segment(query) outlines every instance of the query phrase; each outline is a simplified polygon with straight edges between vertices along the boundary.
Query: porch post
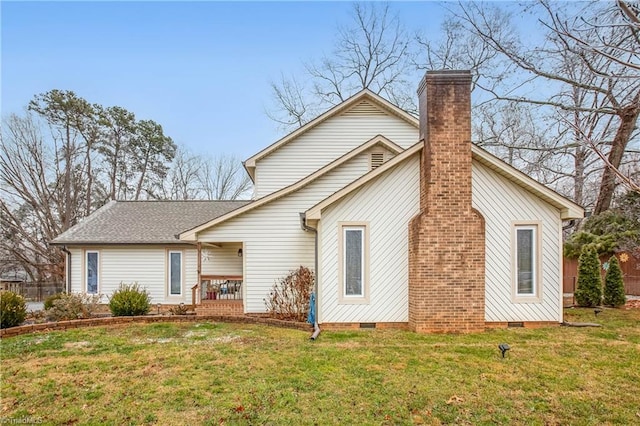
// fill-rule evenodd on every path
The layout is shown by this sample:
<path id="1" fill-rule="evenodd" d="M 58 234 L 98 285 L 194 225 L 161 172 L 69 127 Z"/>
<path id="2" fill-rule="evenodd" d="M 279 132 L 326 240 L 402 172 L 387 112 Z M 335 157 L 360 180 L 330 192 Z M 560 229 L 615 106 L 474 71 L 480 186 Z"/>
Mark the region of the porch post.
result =
<path id="1" fill-rule="evenodd" d="M 197 285 L 199 286 L 201 282 L 201 262 L 202 264 L 201 242 L 196 243 L 197 249 Z"/>

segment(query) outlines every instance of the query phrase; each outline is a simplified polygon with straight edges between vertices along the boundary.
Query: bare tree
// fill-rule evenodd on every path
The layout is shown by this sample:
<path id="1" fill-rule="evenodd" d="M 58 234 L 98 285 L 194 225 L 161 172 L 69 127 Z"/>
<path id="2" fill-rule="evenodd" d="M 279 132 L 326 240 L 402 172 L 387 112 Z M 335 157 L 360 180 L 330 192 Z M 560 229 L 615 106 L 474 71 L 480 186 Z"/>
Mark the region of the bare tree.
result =
<path id="1" fill-rule="evenodd" d="M 0 249 L 8 254 L 13 261 L 21 265 L 33 281 L 43 281 L 49 279 L 60 280 L 64 277 L 61 265 L 63 257 L 59 249 L 49 249 L 46 242 L 52 239 L 69 226 L 65 218 L 75 216 L 67 207 L 67 199 L 75 199 L 70 188 L 78 186 L 79 182 L 73 175 L 68 177 L 58 169 L 57 165 L 61 163 L 60 158 L 47 145 L 33 117 L 29 115 L 23 118 L 13 115 L 6 120 L 0 140 L 0 218 L 2 224 L 2 238 L 0 238 Z M 71 166 L 70 175 L 75 169 Z"/>
<path id="2" fill-rule="evenodd" d="M 288 129 L 301 126 L 312 118 L 321 110 L 326 109 L 341 102 L 362 89 L 368 89 L 383 96 L 402 108 L 415 112 L 416 108 L 412 89 L 408 90 L 408 81 L 412 69 L 409 45 L 410 41 L 397 15 L 393 14 L 388 5 L 369 3 L 354 3 L 351 26 L 339 26 L 334 48 L 330 55 L 325 55 L 318 61 L 306 64 L 304 80 L 308 80 L 309 87 L 302 85 L 294 78 L 281 77 L 280 82 L 272 82 L 273 107 L 267 112 L 268 116 Z"/>
<path id="3" fill-rule="evenodd" d="M 248 175 L 243 168 L 241 162 L 234 156 L 225 154 L 214 157 L 206 157 L 189 152 L 185 147 L 179 147 L 167 176 L 163 181 L 161 192 L 156 198 L 180 200 L 198 199 L 211 200 L 227 200 L 246 199 L 250 197 L 252 185 Z"/>
<path id="4" fill-rule="evenodd" d="M 213 158 L 206 159 L 202 162 L 202 166 L 199 170 L 198 178 L 202 191 L 207 199 L 220 200 L 234 200 L 244 198 L 248 198 L 252 185 L 249 176 L 244 169 L 240 160 L 234 156 L 228 155 L 220 155 Z"/>
<path id="5" fill-rule="evenodd" d="M 541 0 L 535 5 L 525 4 L 526 11 L 535 15 L 547 33 L 543 44 L 533 46 L 523 42 L 511 26 L 503 10 L 475 3 L 461 3 L 456 14 L 468 30 L 507 60 L 511 67 L 493 75 L 487 74 L 484 80 L 478 80 L 478 85 L 496 100 L 518 102 L 551 107 L 559 114 L 570 112 L 584 113 L 593 116 L 588 120 L 582 120 L 592 129 L 597 129 L 602 138 L 596 143 L 609 145 L 607 157 L 609 166 L 605 167 L 598 193 L 595 213 L 609 209 L 615 188 L 615 173 L 612 169 L 620 166 L 632 136 L 640 110 L 640 76 L 637 69 L 627 65 L 637 63 L 637 31 L 633 25 L 629 25 L 620 11 L 620 4 L 592 2 L 585 4 L 558 4 Z M 525 93 L 523 87 L 545 87 L 538 83 L 546 84 L 547 90 L 529 91 Z M 575 102 L 575 89 L 582 91 L 580 104 Z M 579 69 L 579 73 L 567 73 L 568 69 Z M 599 47 L 587 49 L 585 45 Z"/>

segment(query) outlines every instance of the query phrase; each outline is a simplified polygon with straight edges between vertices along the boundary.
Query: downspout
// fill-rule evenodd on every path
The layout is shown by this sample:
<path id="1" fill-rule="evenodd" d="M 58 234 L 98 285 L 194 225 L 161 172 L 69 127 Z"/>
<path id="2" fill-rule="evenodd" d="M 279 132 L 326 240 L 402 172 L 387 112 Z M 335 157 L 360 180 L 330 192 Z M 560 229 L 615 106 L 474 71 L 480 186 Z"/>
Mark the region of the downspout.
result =
<path id="1" fill-rule="evenodd" d="M 316 228 L 311 227 L 306 224 L 306 220 L 305 213 L 299 213 L 300 217 L 300 221 L 301 227 L 305 232 L 310 232 L 314 233 L 315 245 L 315 277 L 314 282 L 315 304 L 315 313 L 314 330 L 310 338 L 311 340 L 315 340 L 319 335 L 321 331 L 317 321 L 319 312 L 318 307 L 318 282 L 317 278 L 318 274 L 318 266 L 319 262 L 318 257 L 318 232 Z"/>
<path id="2" fill-rule="evenodd" d="M 71 293 L 71 267 L 72 257 L 71 253 L 64 244 L 62 247 L 62 251 L 67 254 L 67 262 L 65 274 L 66 276 L 66 284 L 67 290 L 66 288 L 67 293 Z"/>

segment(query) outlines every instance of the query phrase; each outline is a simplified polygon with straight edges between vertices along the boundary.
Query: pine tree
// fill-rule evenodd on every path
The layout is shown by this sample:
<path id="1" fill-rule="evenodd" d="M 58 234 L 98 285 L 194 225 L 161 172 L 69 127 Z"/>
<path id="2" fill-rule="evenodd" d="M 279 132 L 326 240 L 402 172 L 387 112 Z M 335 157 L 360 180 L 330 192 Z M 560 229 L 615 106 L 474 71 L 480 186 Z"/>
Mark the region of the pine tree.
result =
<path id="1" fill-rule="evenodd" d="M 616 307 L 624 305 L 626 301 L 624 284 L 623 280 L 622 273 L 618 259 L 613 255 L 609 261 L 609 266 L 605 278 L 603 303 L 606 305 L 610 305 Z"/>
<path id="2" fill-rule="evenodd" d="M 578 261 L 578 274 L 577 287 L 575 293 L 575 297 L 576 301 L 579 306 L 592 307 L 600 305 L 602 297 L 602 282 L 600 272 L 600 262 L 596 251 L 594 247 L 585 246 L 582 251 Z"/>

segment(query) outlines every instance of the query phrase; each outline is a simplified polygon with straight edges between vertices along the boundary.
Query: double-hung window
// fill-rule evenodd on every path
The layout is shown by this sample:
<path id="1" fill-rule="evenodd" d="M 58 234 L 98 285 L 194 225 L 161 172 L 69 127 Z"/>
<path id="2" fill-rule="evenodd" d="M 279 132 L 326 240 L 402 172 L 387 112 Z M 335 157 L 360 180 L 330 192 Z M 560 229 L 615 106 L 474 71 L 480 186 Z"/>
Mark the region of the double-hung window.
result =
<path id="1" fill-rule="evenodd" d="M 369 298 L 368 285 L 368 226 L 365 224 L 355 224 L 345 223 L 340 226 L 340 285 L 340 299 L 342 303 L 367 303 Z"/>

